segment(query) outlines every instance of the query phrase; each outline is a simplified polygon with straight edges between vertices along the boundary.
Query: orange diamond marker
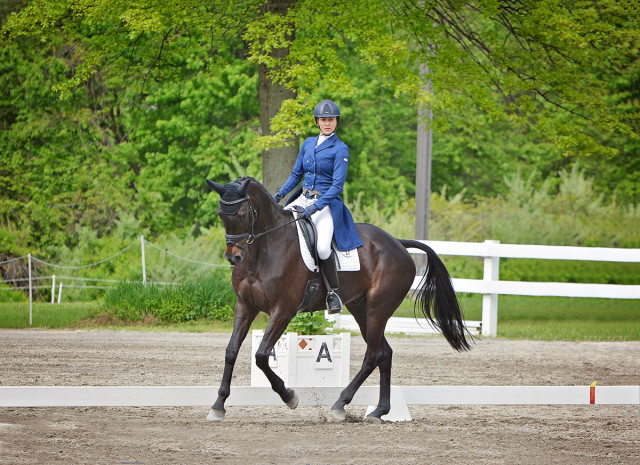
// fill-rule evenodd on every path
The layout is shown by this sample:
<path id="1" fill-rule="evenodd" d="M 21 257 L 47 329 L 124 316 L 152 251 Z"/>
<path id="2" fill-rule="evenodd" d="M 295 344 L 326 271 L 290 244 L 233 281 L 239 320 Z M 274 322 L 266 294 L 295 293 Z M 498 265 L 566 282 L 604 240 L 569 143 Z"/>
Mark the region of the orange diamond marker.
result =
<path id="1" fill-rule="evenodd" d="M 305 349 L 308 344 L 307 343 L 305 340 L 306 339 L 302 339 L 299 344 L 299 347 L 303 350 Z"/>

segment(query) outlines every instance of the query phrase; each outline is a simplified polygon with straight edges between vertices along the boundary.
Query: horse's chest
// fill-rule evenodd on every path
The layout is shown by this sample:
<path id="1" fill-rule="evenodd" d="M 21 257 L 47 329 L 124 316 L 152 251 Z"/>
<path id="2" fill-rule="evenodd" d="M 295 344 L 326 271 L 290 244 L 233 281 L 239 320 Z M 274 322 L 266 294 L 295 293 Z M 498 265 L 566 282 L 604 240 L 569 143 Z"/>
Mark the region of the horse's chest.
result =
<path id="1" fill-rule="evenodd" d="M 262 311 L 265 311 L 270 308 L 270 299 L 267 290 L 261 281 L 250 278 L 246 278 L 238 285 L 238 294 L 244 301 L 251 304 L 255 308 Z"/>

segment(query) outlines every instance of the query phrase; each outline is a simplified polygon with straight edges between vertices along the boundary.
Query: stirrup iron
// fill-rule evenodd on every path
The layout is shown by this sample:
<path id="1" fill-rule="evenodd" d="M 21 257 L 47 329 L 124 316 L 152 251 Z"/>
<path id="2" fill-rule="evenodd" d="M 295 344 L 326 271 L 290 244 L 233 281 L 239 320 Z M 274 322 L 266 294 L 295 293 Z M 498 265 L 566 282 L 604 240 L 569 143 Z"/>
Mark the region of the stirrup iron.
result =
<path id="1" fill-rule="evenodd" d="M 339 296 L 333 289 L 329 289 L 327 293 L 326 302 L 326 307 L 329 314 L 336 314 L 342 312 L 342 302 Z"/>

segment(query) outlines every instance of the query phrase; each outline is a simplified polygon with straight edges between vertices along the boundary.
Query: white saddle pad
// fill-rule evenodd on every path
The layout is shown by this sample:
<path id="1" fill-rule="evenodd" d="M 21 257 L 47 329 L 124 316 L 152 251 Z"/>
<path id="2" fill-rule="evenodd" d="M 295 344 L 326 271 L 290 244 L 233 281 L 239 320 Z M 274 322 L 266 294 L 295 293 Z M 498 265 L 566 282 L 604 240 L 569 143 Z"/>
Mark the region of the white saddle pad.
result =
<path id="1" fill-rule="evenodd" d="M 349 251 L 343 251 L 335 250 L 338 261 L 338 271 L 360 271 L 360 266 L 359 257 L 357 248 Z M 304 263 L 310 271 L 316 271 L 317 267 L 315 266 L 314 259 L 309 250 L 301 230 L 300 222 L 296 223 L 298 231 L 298 236 L 301 253 Z M 298 213 L 292 212 L 297 218 Z"/>

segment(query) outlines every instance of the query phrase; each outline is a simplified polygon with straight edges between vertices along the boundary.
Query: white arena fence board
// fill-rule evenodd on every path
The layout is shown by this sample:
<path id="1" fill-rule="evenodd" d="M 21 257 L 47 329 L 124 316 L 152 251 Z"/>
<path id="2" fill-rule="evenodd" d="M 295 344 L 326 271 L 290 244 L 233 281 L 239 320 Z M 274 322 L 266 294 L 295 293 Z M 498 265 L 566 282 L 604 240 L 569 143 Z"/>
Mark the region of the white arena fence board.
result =
<path id="1" fill-rule="evenodd" d="M 560 246 L 514 244 L 503 244 L 498 241 L 472 242 L 430 241 L 418 241 L 430 246 L 434 251 L 441 255 L 513 258 L 551 259 L 562 260 L 593 261 L 630 262 L 640 262 L 640 249 L 591 247 Z M 420 249 L 408 248 L 409 252 L 415 254 L 425 254 Z"/>
<path id="2" fill-rule="evenodd" d="M 210 406 L 217 397 L 217 387 L 210 386 L 38 386 L 0 386 L 0 407 L 135 407 L 158 406 Z M 591 386 L 392 386 L 395 399 L 408 405 L 587 405 L 591 403 Z M 278 395 L 269 387 L 233 386 L 226 406 L 285 406 Z M 640 386 L 603 386 L 597 385 L 593 405 L 640 405 Z M 332 406 L 344 387 L 295 387 L 301 406 Z M 369 405 L 378 403 L 379 386 L 361 386 L 350 405 Z"/>

